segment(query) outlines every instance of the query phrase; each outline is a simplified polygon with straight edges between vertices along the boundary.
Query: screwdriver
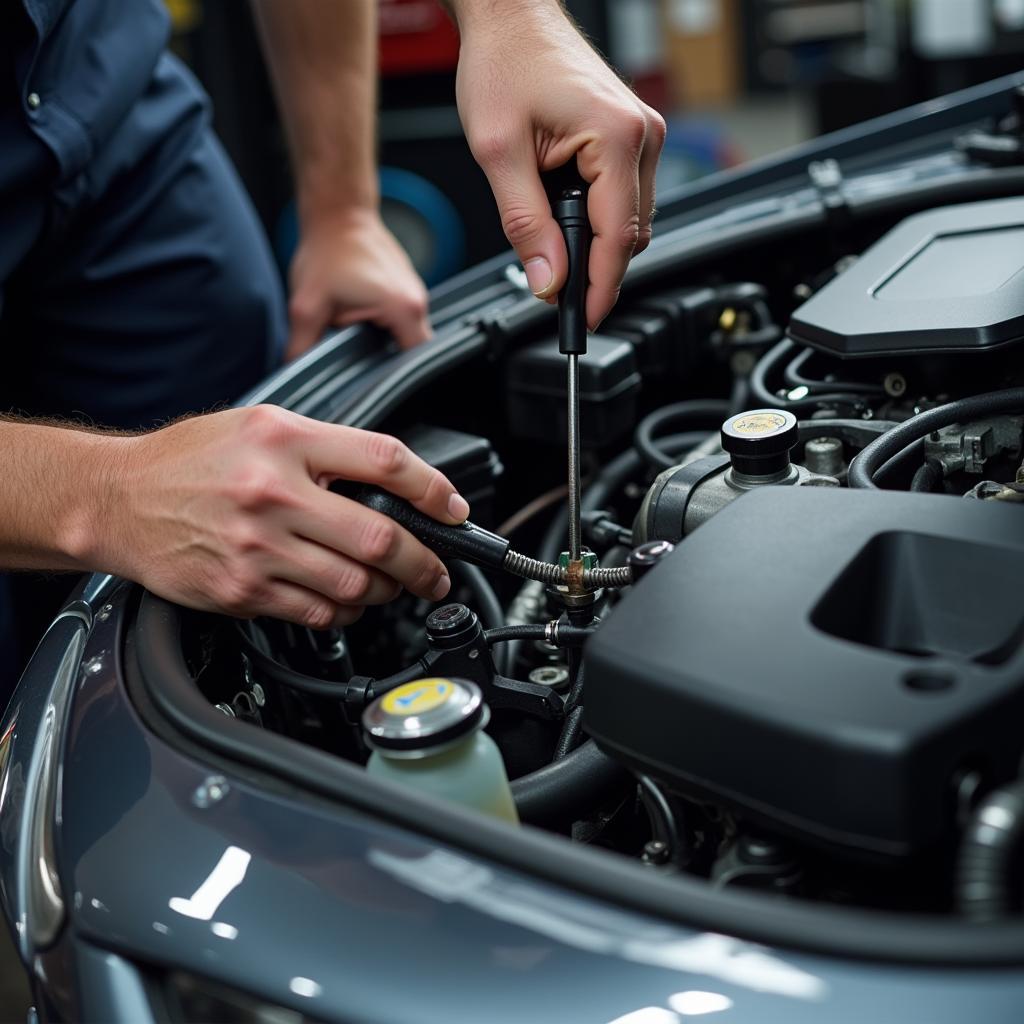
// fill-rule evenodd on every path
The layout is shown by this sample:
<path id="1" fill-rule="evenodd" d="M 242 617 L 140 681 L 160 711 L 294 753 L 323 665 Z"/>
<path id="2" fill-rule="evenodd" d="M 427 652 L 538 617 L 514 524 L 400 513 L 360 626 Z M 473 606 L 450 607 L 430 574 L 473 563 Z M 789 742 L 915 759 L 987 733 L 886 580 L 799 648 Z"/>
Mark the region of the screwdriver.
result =
<path id="1" fill-rule="evenodd" d="M 554 586 L 567 584 L 567 570 L 561 566 L 536 560 L 511 549 L 509 540 L 469 521 L 456 525 L 448 525 L 433 519 L 403 499 L 380 488 L 372 486 L 353 487 L 339 480 L 331 485 L 330 490 L 350 497 L 367 508 L 391 518 L 441 557 L 462 560 L 488 569 L 499 570 Z M 584 588 L 624 587 L 632 583 L 632 571 L 627 567 L 594 567 L 582 571 L 580 579 Z"/>
<path id="2" fill-rule="evenodd" d="M 559 321 L 559 351 L 568 357 L 567 380 L 569 559 L 571 565 L 582 560 L 579 397 L 579 356 L 587 352 L 587 329 L 585 305 L 590 245 L 592 236 L 586 205 L 586 195 L 579 187 L 564 190 L 554 204 L 554 217 L 562 231 L 568 255 L 568 276 L 558 299 Z"/>

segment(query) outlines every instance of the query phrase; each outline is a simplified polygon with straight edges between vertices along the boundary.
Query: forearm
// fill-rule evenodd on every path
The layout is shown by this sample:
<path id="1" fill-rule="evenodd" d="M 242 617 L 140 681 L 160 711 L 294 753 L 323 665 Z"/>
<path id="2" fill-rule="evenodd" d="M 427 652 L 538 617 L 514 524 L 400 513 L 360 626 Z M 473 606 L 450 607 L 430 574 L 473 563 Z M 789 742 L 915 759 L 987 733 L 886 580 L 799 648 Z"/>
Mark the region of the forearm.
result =
<path id="1" fill-rule="evenodd" d="M 376 6 L 374 0 L 252 0 L 288 139 L 296 178 L 300 221 L 354 211 L 378 208 L 375 149 L 376 93 Z"/>
<path id="2" fill-rule="evenodd" d="M 116 531 L 117 510 L 128 471 L 126 461 L 135 438 L 70 429 L 27 421 L 1 420 L 0 425 L 0 462 L 3 466 L 3 484 L 0 488 L 0 566 L 6 569 L 79 570 L 117 569 L 104 563 Z"/>
<path id="3" fill-rule="evenodd" d="M 448 10 L 463 34 L 477 27 L 490 27 L 505 34 L 513 46 L 515 44 L 514 19 L 556 17 L 561 19 L 566 17 L 562 0 L 441 0 L 442 6 Z"/>

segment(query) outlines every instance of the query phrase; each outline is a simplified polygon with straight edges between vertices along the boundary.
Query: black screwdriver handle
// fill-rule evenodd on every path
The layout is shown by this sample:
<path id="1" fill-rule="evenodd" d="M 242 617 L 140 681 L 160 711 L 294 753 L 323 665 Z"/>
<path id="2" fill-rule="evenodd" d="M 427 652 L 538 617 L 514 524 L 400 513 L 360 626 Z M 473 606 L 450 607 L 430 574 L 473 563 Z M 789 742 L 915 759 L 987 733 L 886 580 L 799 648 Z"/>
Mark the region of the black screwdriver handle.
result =
<path id="1" fill-rule="evenodd" d="M 565 285 L 559 294 L 559 349 L 562 354 L 586 354 L 587 348 L 586 295 L 590 247 L 592 235 L 587 209 L 587 197 L 582 189 L 570 188 L 563 191 L 553 206 L 554 217 L 561 227 L 568 255 L 568 275 Z"/>
<path id="2" fill-rule="evenodd" d="M 363 487 L 354 496 L 359 503 L 392 519 L 441 557 L 457 559 L 488 568 L 500 569 L 510 546 L 510 541 L 468 521 L 456 526 L 440 523 L 417 509 L 407 501 L 379 488 Z"/>

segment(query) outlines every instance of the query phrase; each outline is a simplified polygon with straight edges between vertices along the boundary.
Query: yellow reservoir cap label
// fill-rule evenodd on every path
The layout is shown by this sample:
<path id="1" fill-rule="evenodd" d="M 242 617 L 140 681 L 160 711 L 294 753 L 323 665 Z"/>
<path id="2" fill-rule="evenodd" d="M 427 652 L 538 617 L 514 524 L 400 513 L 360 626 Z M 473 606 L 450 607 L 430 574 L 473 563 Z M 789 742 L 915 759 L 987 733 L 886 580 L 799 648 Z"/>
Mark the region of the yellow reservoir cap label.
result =
<path id="1" fill-rule="evenodd" d="M 380 702 L 385 714 L 405 716 L 423 714 L 441 706 L 449 700 L 455 691 L 454 684 L 447 678 L 424 678 L 399 686 L 385 695 Z"/>

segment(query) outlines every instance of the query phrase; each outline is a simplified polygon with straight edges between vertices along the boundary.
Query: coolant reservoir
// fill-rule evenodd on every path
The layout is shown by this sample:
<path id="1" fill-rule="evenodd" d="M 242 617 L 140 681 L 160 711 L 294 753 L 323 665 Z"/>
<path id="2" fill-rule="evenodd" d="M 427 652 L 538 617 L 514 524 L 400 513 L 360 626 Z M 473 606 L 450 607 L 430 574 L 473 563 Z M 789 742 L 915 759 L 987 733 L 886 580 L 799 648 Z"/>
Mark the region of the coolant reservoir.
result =
<path id="1" fill-rule="evenodd" d="M 369 773 L 478 810 L 505 820 L 518 823 L 518 817 L 500 752 L 492 739 L 484 732 L 490 713 L 479 688 L 472 681 L 437 677 L 405 683 L 374 701 L 362 715 L 368 744 L 374 749 L 366 768 Z"/>

